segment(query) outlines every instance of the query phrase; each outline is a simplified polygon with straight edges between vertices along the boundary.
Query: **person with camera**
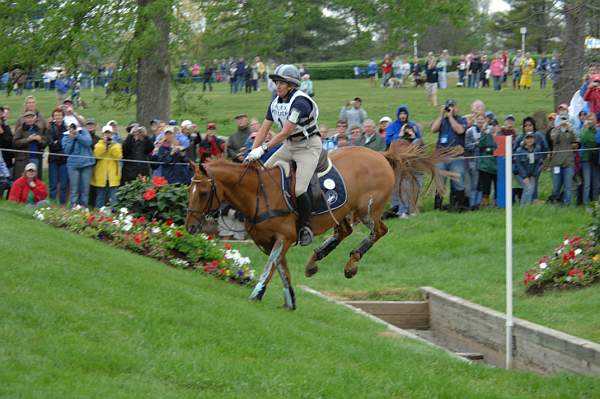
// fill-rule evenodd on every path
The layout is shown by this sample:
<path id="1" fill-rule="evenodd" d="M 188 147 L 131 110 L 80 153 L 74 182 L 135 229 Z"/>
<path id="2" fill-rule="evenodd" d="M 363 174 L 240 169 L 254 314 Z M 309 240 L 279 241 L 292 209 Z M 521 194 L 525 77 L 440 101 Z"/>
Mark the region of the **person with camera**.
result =
<path id="1" fill-rule="evenodd" d="M 465 147 L 465 134 L 467 123 L 465 119 L 459 115 L 456 101 L 448 98 L 441 110 L 440 116 L 433 121 L 431 128 L 432 133 L 438 133 L 438 137 L 436 147 L 438 150 L 456 146 Z M 467 200 L 465 195 L 464 178 L 464 159 L 456 159 L 443 163 L 435 165 L 439 169 L 448 171 L 458 174 L 456 178 L 451 180 L 450 209 L 454 211 L 463 210 L 467 204 Z M 435 201 L 435 209 L 442 209 L 443 198 L 438 194 L 436 194 Z"/>
<path id="2" fill-rule="evenodd" d="M 143 162 L 137 162 L 127 161 L 123 162 L 122 171 L 122 179 L 121 184 L 125 184 L 136 179 L 139 176 L 150 176 L 150 168 L 149 164 L 143 161 L 148 161 L 154 147 L 152 139 L 149 136 L 145 127 L 135 124 L 130 130 L 122 145 L 123 157 L 124 160 L 134 160 Z"/>
<path id="3" fill-rule="evenodd" d="M 79 127 L 75 124 L 71 123 L 63 134 L 62 142 L 63 152 L 68 155 L 67 160 L 67 168 L 69 176 L 70 192 L 70 204 L 73 208 L 76 204 L 87 208 L 89 197 L 90 183 L 92 171 L 95 160 L 92 150 L 92 138 L 88 131 Z"/>
<path id="4" fill-rule="evenodd" d="M 49 150 L 48 163 L 50 198 L 51 202 L 56 202 L 58 193 L 58 201 L 61 205 L 65 205 L 67 201 L 68 185 L 69 185 L 67 165 L 66 166 L 67 159 L 63 152 L 62 141 L 63 133 L 68 131 L 67 125 L 64 122 L 64 111 L 60 108 L 56 108 L 52 113 L 52 118 L 48 128 L 44 134 L 48 143 Z"/>
<path id="5" fill-rule="evenodd" d="M 36 164 L 38 168 L 36 172 L 39 171 L 39 177 L 42 178 L 42 153 L 47 143 L 46 137 L 43 136 L 43 132 L 35 122 L 36 114 L 32 111 L 26 111 L 22 117 L 23 123 L 16 128 L 13 138 L 13 148 L 23 151 L 15 153 L 15 160 L 13 172 L 13 177 L 16 179 L 22 175 L 26 164 L 32 162 Z"/>
<path id="6" fill-rule="evenodd" d="M 164 133 L 155 147 L 151 160 L 161 163 L 161 172 L 163 177 L 171 184 L 176 183 L 185 184 L 189 184 L 191 179 L 190 170 L 188 165 L 188 161 L 185 155 L 185 147 L 180 143 L 175 134 L 175 127 L 171 126 L 167 126 Z"/>
<path id="7" fill-rule="evenodd" d="M 78 114 L 74 112 L 73 103 L 70 98 L 66 98 L 63 102 L 62 106 L 64 113 L 64 120 L 67 125 L 75 124 L 78 128 L 85 125 L 85 118 Z"/>
<path id="8" fill-rule="evenodd" d="M 597 120 L 600 115 L 600 74 L 593 74 L 589 80 L 591 80 L 587 88 L 583 97 L 584 101 L 588 102 L 590 108 L 590 112 L 595 113 Z"/>
<path id="9" fill-rule="evenodd" d="M 107 200 L 112 208 L 116 207 L 117 200 L 116 193 L 121 181 L 121 169 L 119 161 L 123 156 L 122 146 L 118 143 L 113 142 L 113 129 L 108 124 L 102 128 L 102 139 L 94 146 L 94 154 L 97 160 L 92 173 L 91 185 L 95 187 L 96 195 L 95 207 L 100 208 L 106 205 Z"/>
<path id="10" fill-rule="evenodd" d="M 362 108 L 362 101 L 360 97 L 356 97 L 351 101 L 347 102 L 340 112 L 339 116 L 339 120 L 344 121 L 348 127 L 346 133 L 349 140 L 351 139 L 351 134 L 350 127 L 357 125 L 362 127 L 363 122 L 368 118 L 367 112 Z"/>
<path id="11" fill-rule="evenodd" d="M 552 148 L 549 165 L 551 169 L 553 185 L 553 189 L 551 197 L 551 202 L 560 202 L 562 188 L 562 203 L 566 206 L 571 205 L 573 179 L 575 171 L 575 150 L 578 146 L 576 135 L 569 121 L 569 114 L 563 113 L 558 116 L 559 126 L 554 128 L 551 132 Z"/>
<path id="12" fill-rule="evenodd" d="M 28 163 L 22 176 L 17 179 L 13 184 L 9 194 L 9 200 L 19 203 L 37 206 L 43 206 L 47 205 L 46 199 L 48 195 L 47 187 L 41 179 L 37 175 L 38 166 L 34 163 Z"/>

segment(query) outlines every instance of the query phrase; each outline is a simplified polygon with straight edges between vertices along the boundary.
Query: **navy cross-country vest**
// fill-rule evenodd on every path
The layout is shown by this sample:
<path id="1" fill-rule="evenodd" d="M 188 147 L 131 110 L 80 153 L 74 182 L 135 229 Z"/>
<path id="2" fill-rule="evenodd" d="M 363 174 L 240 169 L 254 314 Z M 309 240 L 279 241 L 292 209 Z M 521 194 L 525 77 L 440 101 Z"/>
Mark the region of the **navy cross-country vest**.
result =
<path id="1" fill-rule="evenodd" d="M 276 97 L 272 102 L 270 106 L 273 119 L 279 126 L 282 130 L 284 121 L 286 120 L 291 110 L 291 106 L 296 98 L 299 96 L 306 98 L 311 102 L 313 107 L 309 117 L 300 118 L 298 122 L 295 131 L 290 135 L 293 136 L 302 134 L 307 137 L 317 132 L 318 128 L 317 122 L 319 113 L 317 104 L 307 95 L 303 92 L 299 90 L 296 90 L 289 102 L 278 102 L 279 97 Z"/>

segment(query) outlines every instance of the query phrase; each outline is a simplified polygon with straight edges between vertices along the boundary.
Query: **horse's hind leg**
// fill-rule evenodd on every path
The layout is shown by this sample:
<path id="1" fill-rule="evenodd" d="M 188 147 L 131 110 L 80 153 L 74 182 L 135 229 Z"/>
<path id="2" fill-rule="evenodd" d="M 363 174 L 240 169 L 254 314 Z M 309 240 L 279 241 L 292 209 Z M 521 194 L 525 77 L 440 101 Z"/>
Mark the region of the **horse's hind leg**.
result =
<path id="1" fill-rule="evenodd" d="M 264 295 L 267 286 L 271 278 L 273 273 L 279 262 L 284 246 L 283 242 L 281 240 L 277 240 L 272 249 L 264 269 L 256 285 L 249 298 L 251 300 L 256 300 L 260 301 Z"/>
<path id="2" fill-rule="evenodd" d="M 295 298 L 295 294 L 291 284 L 291 277 L 285 256 L 283 256 L 280 261 L 277 267 L 278 272 L 282 281 L 284 297 L 284 308 L 291 310 L 296 310 Z"/>
<path id="3" fill-rule="evenodd" d="M 357 273 L 358 269 L 357 263 L 362 257 L 372 246 L 378 240 L 387 233 L 388 229 L 386 225 L 382 222 L 380 212 L 374 221 L 368 213 L 363 219 L 363 223 L 367 225 L 371 232 L 368 238 L 365 238 L 358 247 L 351 251 L 349 259 L 344 269 L 344 274 L 346 278 L 352 278 Z"/>
<path id="4" fill-rule="evenodd" d="M 345 217 L 336 228 L 334 234 L 322 243 L 319 247 L 314 250 L 314 252 L 307 262 L 305 269 L 305 277 L 312 277 L 318 270 L 317 262 L 319 261 L 329 254 L 332 250 L 336 248 L 340 242 L 352 233 L 352 227 Z"/>

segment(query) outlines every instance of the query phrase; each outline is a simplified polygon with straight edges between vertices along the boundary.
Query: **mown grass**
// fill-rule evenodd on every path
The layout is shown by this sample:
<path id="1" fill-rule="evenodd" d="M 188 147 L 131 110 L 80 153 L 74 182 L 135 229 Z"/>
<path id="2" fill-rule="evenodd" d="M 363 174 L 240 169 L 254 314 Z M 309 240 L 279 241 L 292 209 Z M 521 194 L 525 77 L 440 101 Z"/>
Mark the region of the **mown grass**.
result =
<path id="1" fill-rule="evenodd" d="M 298 291 L 300 307 L 295 313 L 279 309 L 282 299 L 274 287 L 263 303 L 250 303 L 245 299 L 250 290 L 199 275 L 169 268 L 162 264 L 86 238 L 52 228 L 31 218 L 29 209 L 2 202 L 0 206 L 0 252 L 3 258 L 0 273 L 0 363 L 0 396 L 31 398 L 105 397 L 120 398 L 154 397 L 159 398 L 228 398 L 251 397 L 364 398 L 399 397 L 422 398 L 593 398 L 600 390 L 600 379 L 565 374 L 543 377 L 532 373 L 500 370 L 465 363 L 423 344 L 383 334 L 382 327 L 335 305 Z M 367 266 L 357 277 L 368 282 Z"/>

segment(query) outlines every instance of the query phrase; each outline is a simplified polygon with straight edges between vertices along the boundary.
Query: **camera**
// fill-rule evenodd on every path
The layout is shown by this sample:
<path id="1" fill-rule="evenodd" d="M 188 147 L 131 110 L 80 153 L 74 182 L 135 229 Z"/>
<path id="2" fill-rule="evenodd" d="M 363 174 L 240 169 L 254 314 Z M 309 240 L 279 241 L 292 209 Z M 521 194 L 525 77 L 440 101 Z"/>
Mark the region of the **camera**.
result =
<path id="1" fill-rule="evenodd" d="M 77 128 L 76 124 L 75 123 L 71 123 L 69 126 L 70 129 L 72 129 L 76 130 Z"/>

